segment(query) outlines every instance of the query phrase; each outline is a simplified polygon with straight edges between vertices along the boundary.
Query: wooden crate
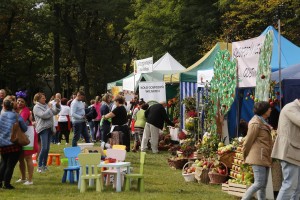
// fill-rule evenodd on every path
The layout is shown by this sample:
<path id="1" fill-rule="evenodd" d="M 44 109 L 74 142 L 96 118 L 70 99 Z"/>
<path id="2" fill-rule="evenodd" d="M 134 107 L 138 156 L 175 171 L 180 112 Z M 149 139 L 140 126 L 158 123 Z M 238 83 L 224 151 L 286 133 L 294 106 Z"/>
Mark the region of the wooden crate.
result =
<path id="1" fill-rule="evenodd" d="M 227 183 L 222 183 L 222 191 L 228 193 L 229 188 L 229 184 Z"/>
<path id="2" fill-rule="evenodd" d="M 250 187 L 246 185 L 233 183 L 229 182 L 228 193 L 228 194 L 233 195 L 238 197 L 242 197 L 246 191 L 246 190 Z"/>

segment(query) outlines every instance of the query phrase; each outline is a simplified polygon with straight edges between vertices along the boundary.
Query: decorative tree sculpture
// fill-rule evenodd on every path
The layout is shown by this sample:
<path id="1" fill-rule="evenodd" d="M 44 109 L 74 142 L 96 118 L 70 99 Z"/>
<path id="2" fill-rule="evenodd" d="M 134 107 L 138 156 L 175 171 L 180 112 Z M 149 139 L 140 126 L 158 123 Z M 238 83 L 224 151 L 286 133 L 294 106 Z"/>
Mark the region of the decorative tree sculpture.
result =
<path id="1" fill-rule="evenodd" d="M 259 58 L 259 63 L 257 71 L 256 79 L 255 100 L 256 101 L 269 101 L 269 98 L 270 99 L 274 100 L 270 97 L 271 85 L 271 68 L 270 64 L 271 60 L 273 43 L 273 31 L 269 31 L 266 36 Z"/>
<path id="2" fill-rule="evenodd" d="M 213 122 L 211 128 L 210 132 L 219 134 L 220 139 L 222 139 L 222 128 L 224 116 L 228 111 L 234 101 L 236 85 L 237 85 L 236 68 L 237 65 L 236 60 L 230 62 L 230 54 L 228 50 L 222 50 L 218 52 L 214 62 L 214 76 L 210 83 L 211 89 L 210 98 L 212 106 L 208 114 L 208 118 Z"/>

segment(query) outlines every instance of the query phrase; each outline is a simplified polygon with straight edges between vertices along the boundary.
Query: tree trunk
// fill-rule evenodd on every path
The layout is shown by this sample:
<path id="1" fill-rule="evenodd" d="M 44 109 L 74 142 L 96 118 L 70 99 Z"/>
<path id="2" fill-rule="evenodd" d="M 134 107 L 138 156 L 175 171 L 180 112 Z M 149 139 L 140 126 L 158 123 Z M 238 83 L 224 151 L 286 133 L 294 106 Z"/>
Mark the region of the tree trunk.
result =
<path id="1" fill-rule="evenodd" d="M 53 33 L 54 37 L 53 48 L 53 60 L 54 78 L 54 92 L 56 93 L 61 92 L 60 73 L 60 61 L 59 63 L 60 57 L 60 36 L 59 25 L 60 19 L 59 21 L 60 13 L 60 5 L 58 4 L 54 4 L 54 8 L 53 10 L 55 18 L 56 25 L 57 25 L 54 29 Z"/>

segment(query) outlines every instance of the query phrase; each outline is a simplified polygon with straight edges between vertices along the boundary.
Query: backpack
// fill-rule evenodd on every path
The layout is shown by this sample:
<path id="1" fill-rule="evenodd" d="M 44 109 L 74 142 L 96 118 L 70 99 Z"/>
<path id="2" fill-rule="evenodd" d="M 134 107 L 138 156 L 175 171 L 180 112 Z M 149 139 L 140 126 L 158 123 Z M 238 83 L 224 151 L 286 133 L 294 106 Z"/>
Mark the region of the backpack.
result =
<path id="1" fill-rule="evenodd" d="M 98 114 L 94 106 L 90 106 L 92 107 L 87 108 L 85 114 L 86 112 L 86 117 L 87 121 L 91 121 L 91 120 L 96 118 L 98 115 Z"/>

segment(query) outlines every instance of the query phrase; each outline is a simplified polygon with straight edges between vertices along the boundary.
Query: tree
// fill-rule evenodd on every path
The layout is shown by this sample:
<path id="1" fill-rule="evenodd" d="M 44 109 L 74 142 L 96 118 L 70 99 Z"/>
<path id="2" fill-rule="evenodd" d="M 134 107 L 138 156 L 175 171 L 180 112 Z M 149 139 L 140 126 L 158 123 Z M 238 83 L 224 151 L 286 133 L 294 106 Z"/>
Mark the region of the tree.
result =
<path id="1" fill-rule="evenodd" d="M 278 12 L 281 11 L 282 30 L 282 34 L 297 44 L 300 45 L 299 33 L 300 29 L 300 22 L 299 18 L 300 6 L 300 2 L 297 0 L 267 0 L 257 1 L 259 0 L 252 1 L 242 0 L 238 1 L 228 0 L 219 0 L 217 5 L 222 12 L 221 20 L 222 22 L 222 31 L 221 38 L 229 38 L 230 41 L 237 41 L 257 37 L 267 26 L 272 25 L 277 27 Z M 282 10 L 281 5 L 285 5 Z"/>
<path id="2" fill-rule="evenodd" d="M 134 18 L 130 19 L 129 24 L 126 28 L 129 32 L 130 40 L 130 45 L 138 50 L 137 51 L 139 58 L 143 58 L 153 56 L 157 59 L 167 52 L 171 54 L 186 67 L 198 60 L 201 54 L 203 55 L 217 40 L 217 36 L 219 24 L 217 7 L 213 6 L 216 1 L 192 0 L 181 1 L 179 0 L 173 0 L 169 1 L 165 0 L 155 0 L 151 1 L 143 0 L 135 0 L 133 4 L 133 8 L 135 12 Z"/>

